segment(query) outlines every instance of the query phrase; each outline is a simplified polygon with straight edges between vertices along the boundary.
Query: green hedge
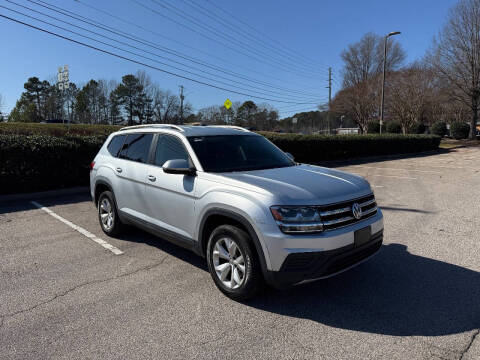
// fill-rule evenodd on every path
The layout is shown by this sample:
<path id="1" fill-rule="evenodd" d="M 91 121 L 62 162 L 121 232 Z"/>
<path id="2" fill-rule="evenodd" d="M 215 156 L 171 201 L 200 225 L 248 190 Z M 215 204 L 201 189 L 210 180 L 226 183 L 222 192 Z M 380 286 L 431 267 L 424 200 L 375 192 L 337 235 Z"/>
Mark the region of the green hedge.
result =
<path id="1" fill-rule="evenodd" d="M 440 122 L 436 122 L 431 126 L 430 131 L 432 134 L 443 137 L 447 134 L 447 127 L 445 122 L 444 122 L 438 121 Z"/>
<path id="2" fill-rule="evenodd" d="M 0 121 L 0 134 L 34 135 L 48 135 L 60 137 L 69 136 L 95 136 L 100 135 L 107 136 L 111 133 L 120 129 L 122 126 L 100 125 L 75 124 L 69 125 L 60 124 L 23 123 L 13 122 L 1 123 Z"/>
<path id="3" fill-rule="evenodd" d="M 67 135 L 62 137 L 45 135 L 30 135 L 0 134 L 0 194 L 5 194 L 40 191 L 78 186 L 88 186 L 89 180 L 89 166 L 105 139 L 106 135 L 90 136 L 75 136 Z M 284 151 L 292 153 L 298 162 L 316 163 L 326 160 L 347 159 L 359 157 L 427 151 L 437 149 L 440 142 L 440 137 L 431 135 L 396 135 L 392 134 L 372 135 L 313 135 L 309 136 L 294 134 L 260 133 L 272 141 Z"/>
<path id="4" fill-rule="evenodd" d="M 466 123 L 458 122 L 453 122 L 450 127 L 450 131 L 451 135 L 453 138 L 458 140 L 460 139 L 464 139 L 468 138 L 470 131 L 470 125 Z"/>
<path id="5" fill-rule="evenodd" d="M 32 192 L 79 186 L 87 186 L 89 182 L 89 165 L 105 140 L 104 136 L 77 137 L 69 136 L 63 138 L 51 136 L 39 135 L 24 136 L 20 135 L 0 135 L 0 194 L 8 194 L 26 192 Z"/>
<path id="6" fill-rule="evenodd" d="M 399 122 L 393 121 L 391 122 L 387 122 L 386 125 L 386 129 L 387 133 L 397 134 L 401 134 L 402 132 L 402 126 Z"/>
<path id="7" fill-rule="evenodd" d="M 292 154 L 298 162 L 316 163 L 326 160 L 348 159 L 362 157 L 420 152 L 438 149 L 440 142 L 440 137 L 433 135 L 372 134 L 358 135 L 312 135 L 282 134 L 266 132 L 260 132 L 284 151 Z"/>

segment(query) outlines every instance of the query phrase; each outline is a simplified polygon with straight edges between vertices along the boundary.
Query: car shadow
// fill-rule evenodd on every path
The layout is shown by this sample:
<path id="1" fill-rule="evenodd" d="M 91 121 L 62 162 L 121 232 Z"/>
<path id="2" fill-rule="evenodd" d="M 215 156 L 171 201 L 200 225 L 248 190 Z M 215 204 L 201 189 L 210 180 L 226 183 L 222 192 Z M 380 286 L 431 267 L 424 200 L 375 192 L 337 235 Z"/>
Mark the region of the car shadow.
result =
<path id="1" fill-rule="evenodd" d="M 294 287 L 286 291 L 275 290 L 266 292 L 263 296 L 248 302 L 249 306 L 285 316 L 308 319 L 329 326 L 358 331 L 397 336 L 438 336 L 459 333 L 475 329 L 480 326 L 480 273 L 463 267 L 409 253 L 405 245 L 397 244 L 383 245 L 376 257 L 352 270 L 331 278 Z"/>
<path id="2" fill-rule="evenodd" d="M 380 206 L 381 210 L 397 211 L 408 212 L 419 213 L 426 214 L 430 214 L 435 212 L 425 210 L 409 208 L 402 207 L 396 206 Z"/>
<path id="3" fill-rule="evenodd" d="M 261 295 L 243 304 L 247 306 L 285 316 L 307 319 L 333 327 L 365 332 L 398 336 L 439 336 L 459 333 L 480 328 L 480 273 L 466 268 L 410 253 L 404 245 L 395 243 L 382 246 L 380 251 L 375 257 L 353 269 L 332 278 L 295 286 L 287 290 L 277 290 L 267 287 Z M 131 228 L 121 238 L 128 241 L 144 243 L 161 250 L 204 271 L 208 271 L 205 260 L 193 253 L 140 230 Z"/>

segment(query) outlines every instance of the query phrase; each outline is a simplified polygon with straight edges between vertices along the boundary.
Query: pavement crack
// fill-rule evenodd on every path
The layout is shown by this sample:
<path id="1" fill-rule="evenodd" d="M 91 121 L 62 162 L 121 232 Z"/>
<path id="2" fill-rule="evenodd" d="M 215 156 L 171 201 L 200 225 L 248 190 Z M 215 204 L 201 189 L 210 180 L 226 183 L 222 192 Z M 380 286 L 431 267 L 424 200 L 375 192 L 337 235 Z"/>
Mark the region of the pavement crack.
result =
<path id="1" fill-rule="evenodd" d="M 476 329 L 476 330 L 472 335 L 469 343 L 466 347 L 461 353 L 459 360 L 462 360 L 466 354 L 467 354 L 470 349 L 476 338 L 479 334 L 480 333 L 480 329 Z"/>
<path id="2" fill-rule="evenodd" d="M 25 309 L 14 312 L 13 313 L 0 315 L 1 322 L 0 323 L 0 328 L 2 327 L 6 318 L 14 317 L 14 316 L 32 311 L 39 307 L 47 304 L 52 302 L 61 297 L 63 297 L 72 292 L 80 288 L 91 285 L 96 284 L 103 283 L 137 274 L 138 273 L 144 271 L 148 271 L 163 264 L 164 262 L 169 256 L 167 253 L 161 260 L 154 264 L 143 267 L 130 272 L 124 273 L 111 277 L 105 279 L 95 280 L 89 281 L 72 287 L 62 292 L 57 294 L 51 298 L 47 300 Z"/>

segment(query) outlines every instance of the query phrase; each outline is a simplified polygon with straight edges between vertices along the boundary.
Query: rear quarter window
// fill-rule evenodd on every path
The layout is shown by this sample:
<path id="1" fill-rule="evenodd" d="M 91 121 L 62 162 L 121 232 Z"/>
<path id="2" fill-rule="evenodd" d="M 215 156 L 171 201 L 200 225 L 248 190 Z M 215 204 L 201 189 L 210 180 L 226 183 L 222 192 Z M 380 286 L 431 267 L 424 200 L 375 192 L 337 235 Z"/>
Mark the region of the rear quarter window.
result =
<path id="1" fill-rule="evenodd" d="M 124 142 L 126 135 L 117 135 L 113 137 L 107 147 L 108 152 L 113 156 L 116 158 Z"/>

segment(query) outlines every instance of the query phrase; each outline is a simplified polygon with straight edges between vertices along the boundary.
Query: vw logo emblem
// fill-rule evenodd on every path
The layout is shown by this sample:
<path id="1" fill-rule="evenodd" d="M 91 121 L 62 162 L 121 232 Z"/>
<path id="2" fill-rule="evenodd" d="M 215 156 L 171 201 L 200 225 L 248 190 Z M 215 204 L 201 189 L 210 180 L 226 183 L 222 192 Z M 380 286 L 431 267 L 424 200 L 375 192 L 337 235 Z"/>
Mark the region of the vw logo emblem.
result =
<path id="1" fill-rule="evenodd" d="M 352 212 L 355 219 L 359 220 L 362 216 L 362 210 L 359 204 L 358 203 L 354 203 L 352 206 Z"/>

